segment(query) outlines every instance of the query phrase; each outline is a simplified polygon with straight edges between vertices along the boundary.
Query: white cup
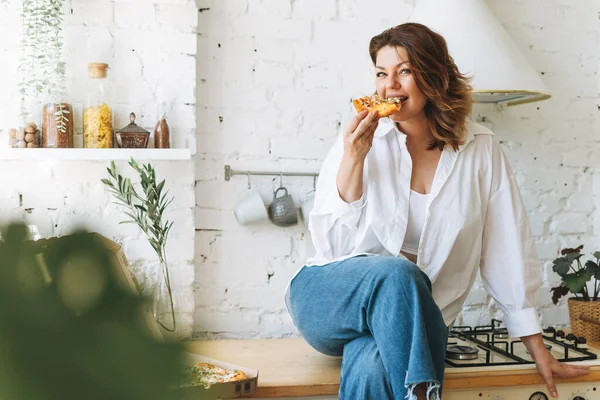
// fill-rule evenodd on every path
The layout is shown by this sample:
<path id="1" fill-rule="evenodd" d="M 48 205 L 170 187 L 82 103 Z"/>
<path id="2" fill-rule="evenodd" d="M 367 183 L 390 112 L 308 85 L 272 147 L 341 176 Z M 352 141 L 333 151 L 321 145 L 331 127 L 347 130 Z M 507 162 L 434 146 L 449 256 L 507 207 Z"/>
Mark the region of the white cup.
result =
<path id="1" fill-rule="evenodd" d="M 236 219 L 241 225 L 245 225 L 262 220 L 268 219 L 266 207 L 259 193 L 250 189 L 246 189 L 240 197 L 234 208 L 234 212 Z"/>
<path id="2" fill-rule="evenodd" d="M 302 204 L 300 208 L 300 215 L 303 221 L 304 225 L 308 228 L 309 218 L 310 213 L 314 206 L 314 197 L 315 193 L 316 192 L 312 191 L 308 193 L 307 193 L 305 201 Z"/>

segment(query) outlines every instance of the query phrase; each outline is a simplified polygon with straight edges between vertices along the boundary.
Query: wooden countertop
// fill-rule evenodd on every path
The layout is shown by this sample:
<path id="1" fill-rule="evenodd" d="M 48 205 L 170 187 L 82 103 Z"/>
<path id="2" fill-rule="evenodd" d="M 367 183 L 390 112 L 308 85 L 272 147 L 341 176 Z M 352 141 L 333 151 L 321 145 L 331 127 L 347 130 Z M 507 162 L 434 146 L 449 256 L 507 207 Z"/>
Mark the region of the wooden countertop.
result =
<path id="1" fill-rule="evenodd" d="M 188 351 L 242 366 L 258 369 L 259 375 L 257 393 L 252 397 L 306 396 L 317 395 L 332 395 L 338 394 L 341 357 L 330 357 L 319 353 L 313 349 L 301 338 L 236 340 L 196 341 L 185 343 Z M 533 366 L 522 369 L 501 371 L 468 372 L 457 369 L 447 368 L 444 383 L 444 389 L 449 391 L 467 388 L 545 384 Z M 564 382 L 600 382 L 600 366 L 593 366 L 591 374 L 572 380 L 555 379 L 557 383 Z M 600 343 L 589 343 L 593 347 L 600 348 Z"/>

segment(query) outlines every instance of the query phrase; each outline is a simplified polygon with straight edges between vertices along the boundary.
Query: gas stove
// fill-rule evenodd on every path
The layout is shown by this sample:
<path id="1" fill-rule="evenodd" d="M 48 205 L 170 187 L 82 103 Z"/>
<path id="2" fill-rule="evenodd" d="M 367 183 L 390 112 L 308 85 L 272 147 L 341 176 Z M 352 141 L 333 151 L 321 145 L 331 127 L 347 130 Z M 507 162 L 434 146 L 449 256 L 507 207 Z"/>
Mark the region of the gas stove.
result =
<path id="1" fill-rule="evenodd" d="M 551 398 L 545 385 L 541 383 L 533 361 L 525 346 L 519 338 L 511 338 L 500 320 L 492 319 L 490 325 L 478 326 L 454 326 L 449 334 L 446 358 L 445 385 L 449 387 L 444 392 L 443 400 L 547 400 Z M 600 366 L 599 349 L 589 346 L 585 339 L 550 327 L 543 330 L 543 340 L 546 347 L 557 360 L 571 364 L 588 365 L 596 369 Z M 560 400 L 600 400 L 600 385 L 597 379 L 582 379 L 578 381 L 564 381 L 556 384 Z M 460 385 L 456 382 L 462 382 L 459 389 L 452 388 Z"/>
<path id="2" fill-rule="evenodd" d="M 492 319 L 490 325 L 476 326 L 454 326 L 450 332 L 446 354 L 446 366 L 452 368 L 527 365 L 535 364 L 523 343 L 520 339 L 510 338 L 507 330 L 500 320 Z M 575 362 L 597 360 L 597 354 L 590 352 L 585 338 L 576 336 L 551 327 L 544 329 L 543 338 L 546 347 L 556 359 L 562 362 Z"/>

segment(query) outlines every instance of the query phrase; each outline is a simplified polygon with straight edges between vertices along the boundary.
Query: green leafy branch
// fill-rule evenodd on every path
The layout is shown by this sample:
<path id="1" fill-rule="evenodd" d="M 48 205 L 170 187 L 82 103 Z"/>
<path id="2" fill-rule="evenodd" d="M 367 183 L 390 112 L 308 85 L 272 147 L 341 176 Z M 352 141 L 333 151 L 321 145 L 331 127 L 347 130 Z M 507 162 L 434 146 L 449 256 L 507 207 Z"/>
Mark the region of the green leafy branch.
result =
<path id="1" fill-rule="evenodd" d="M 164 190 L 165 180 L 157 184 L 155 170 L 150 163 L 140 167 L 132 157 L 128 164 L 139 173 L 142 193 L 138 193 L 129 178 L 125 178 L 117 172 L 114 161 L 111 162 L 111 167 L 107 169 L 110 178 L 101 180 L 115 197 L 118 204 L 126 208 L 125 214 L 131 219 L 119 222 L 122 224 L 135 222 L 146 235 L 150 244 L 158 256 L 166 283 L 169 297 L 173 328 L 167 327 L 157 319 L 157 323 L 166 330 L 172 332 L 176 330 L 176 325 L 172 292 L 166 258 L 166 242 L 173 223 L 166 220 L 163 223 L 163 214 L 174 198 L 167 198 L 168 190 Z"/>
<path id="2" fill-rule="evenodd" d="M 173 223 L 168 221 L 163 222 L 163 214 L 169 204 L 173 201 L 173 197 L 167 198 L 168 190 L 164 191 L 165 179 L 157 184 L 155 171 L 151 164 L 139 166 L 132 157 L 128 164 L 139 173 L 141 180 L 142 194 L 138 194 L 129 178 L 125 178 L 118 173 L 114 161 L 110 163 L 112 167 L 106 168 L 111 178 L 100 180 L 107 186 L 109 191 L 116 197 L 118 204 L 127 208 L 126 214 L 130 219 L 120 223 L 136 223 L 146 235 L 151 245 L 162 263 L 166 260 L 165 250 L 167 238 Z"/>
<path id="3" fill-rule="evenodd" d="M 599 282 L 600 278 L 600 250 L 592 254 L 596 261 L 588 260 L 583 266 L 581 261 L 583 245 L 581 245 L 576 248 L 566 248 L 561 251 L 562 256 L 553 261 L 553 271 L 557 273 L 561 277 L 562 281 L 560 285 L 551 289 L 553 293 L 552 298 L 554 304 L 557 304 L 560 298 L 570 292 L 585 301 L 595 301 L 599 300 L 600 288 Z M 594 277 L 594 291 L 591 297 L 586 285 Z M 575 264 L 576 268 L 572 265 Z"/>
<path id="4" fill-rule="evenodd" d="M 63 49 L 62 26 L 64 18 L 63 12 L 64 0 L 22 0 L 21 7 L 21 24 L 22 28 L 21 47 L 22 51 L 19 68 L 21 79 L 19 83 L 19 91 L 21 98 L 21 115 L 24 121 L 31 117 L 25 103 L 27 98 L 45 93 L 49 95 L 52 103 L 61 103 L 65 94 L 66 72 L 66 65 L 63 59 Z M 55 113 L 58 129 L 66 133 L 66 123 L 69 118 L 69 112 L 60 105 Z"/>

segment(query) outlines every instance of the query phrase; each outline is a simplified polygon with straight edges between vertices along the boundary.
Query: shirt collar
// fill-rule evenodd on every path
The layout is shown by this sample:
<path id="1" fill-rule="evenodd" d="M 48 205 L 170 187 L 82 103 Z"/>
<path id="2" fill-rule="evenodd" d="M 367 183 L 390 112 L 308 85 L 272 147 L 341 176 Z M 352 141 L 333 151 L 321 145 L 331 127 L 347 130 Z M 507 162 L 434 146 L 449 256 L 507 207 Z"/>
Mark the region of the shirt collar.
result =
<path id="1" fill-rule="evenodd" d="M 465 143 L 459 146 L 458 152 L 460 152 L 474 139 L 476 135 L 484 134 L 493 135 L 493 132 L 487 128 L 472 121 L 468 119 L 466 122 L 466 131 Z M 406 135 L 398 130 L 394 122 L 387 117 L 379 119 L 379 123 L 374 134 L 375 137 L 382 137 L 387 135 L 392 132 L 396 132 L 405 137 Z"/>

